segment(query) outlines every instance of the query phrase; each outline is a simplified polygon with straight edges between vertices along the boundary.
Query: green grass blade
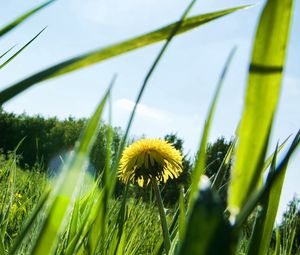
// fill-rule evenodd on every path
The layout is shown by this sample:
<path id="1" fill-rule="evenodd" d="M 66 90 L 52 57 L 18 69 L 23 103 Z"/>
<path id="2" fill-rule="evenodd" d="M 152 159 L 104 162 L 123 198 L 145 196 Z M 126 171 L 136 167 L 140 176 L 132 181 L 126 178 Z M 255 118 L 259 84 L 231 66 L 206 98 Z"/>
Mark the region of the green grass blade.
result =
<path id="1" fill-rule="evenodd" d="M 34 14 L 40 10 L 44 8 L 55 1 L 56 0 L 50 0 L 29 11 L 16 19 L 15 20 L 4 27 L 2 28 L 0 28 L 0 37 L 7 33 L 23 22 Z"/>
<path id="2" fill-rule="evenodd" d="M 66 173 L 62 178 L 61 183 L 57 186 L 57 190 L 55 190 L 53 195 L 54 197 L 47 216 L 36 241 L 34 245 L 32 254 L 50 254 L 55 246 L 59 236 L 61 227 L 64 223 L 66 212 L 72 203 L 72 199 L 75 197 L 79 190 L 78 189 L 82 182 L 89 157 L 90 151 L 94 142 L 101 119 L 102 114 L 109 92 L 107 92 L 101 101 L 92 117 L 87 124 L 79 143 L 77 143 L 74 154 L 69 160 L 64 169 Z"/>
<path id="3" fill-rule="evenodd" d="M 278 147 L 276 152 L 275 150 L 266 160 L 264 164 L 263 171 L 264 172 L 266 171 L 272 162 L 275 152 L 278 153 L 283 149 L 286 143 L 290 137 L 289 135 Z"/>
<path id="4" fill-rule="evenodd" d="M 281 253 L 281 237 L 279 228 L 277 228 L 276 231 L 276 241 L 275 250 L 273 254 L 276 255 L 280 255 Z"/>
<path id="5" fill-rule="evenodd" d="M 229 250 L 230 245 L 229 238 L 230 235 L 228 226 L 225 222 L 223 215 L 223 207 L 220 200 L 212 191 L 207 183 L 205 183 L 197 194 L 197 197 L 191 212 L 190 212 L 187 225 L 185 238 L 177 254 L 182 255 L 190 254 L 197 255 L 229 254 Z M 205 177 L 205 182 L 209 182 L 207 177 Z"/>
<path id="6" fill-rule="evenodd" d="M 80 217 L 81 222 L 78 227 L 76 234 L 69 243 L 65 250 L 64 254 L 69 255 L 76 254 L 77 250 L 81 248 L 83 241 L 83 239 L 87 236 L 88 232 L 91 235 L 97 234 L 98 237 L 102 232 L 97 223 L 97 218 L 101 212 L 100 213 L 101 204 L 103 200 L 103 192 L 99 193 L 96 185 L 85 203 L 81 206 L 85 207 L 84 213 Z M 90 250 L 91 254 L 93 254 L 93 250 Z M 94 229 L 99 231 L 95 233 Z M 92 241 L 94 242 L 98 241 L 93 239 Z M 89 245 L 90 248 L 90 242 Z"/>
<path id="7" fill-rule="evenodd" d="M 41 34 L 46 28 L 46 27 L 43 29 L 37 34 L 28 42 L 19 50 L 14 54 L 10 58 L 0 65 L 0 69 L 2 68 L 10 62 L 25 49 Z"/>
<path id="8" fill-rule="evenodd" d="M 251 255 L 263 255 L 268 253 L 271 238 L 274 224 L 278 208 L 281 192 L 286 170 L 286 166 L 282 171 L 282 173 L 266 194 L 262 200 L 261 204 L 262 208 L 256 220 L 253 232 L 249 243 L 249 247 L 248 254 Z M 278 152 L 278 146 L 277 146 L 274 154 L 273 159 L 271 166 L 271 173 L 275 172 L 277 152 Z"/>
<path id="9" fill-rule="evenodd" d="M 17 44 L 13 46 L 6 51 L 1 55 L 0 54 L 0 59 L 6 55 L 7 54 L 13 49 L 17 46 Z"/>
<path id="10" fill-rule="evenodd" d="M 247 89 L 244 109 L 239 132 L 239 142 L 236 154 L 237 158 L 236 163 L 233 169 L 231 181 L 229 189 L 229 208 L 234 218 L 246 201 L 253 190 L 255 190 L 262 177 L 261 170 L 259 166 L 261 159 L 265 157 L 265 148 L 267 144 L 274 114 L 276 110 L 281 85 L 282 75 L 288 41 L 289 28 L 292 10 L 292 0 L 269 0 L 266 5 L 262 14 L 257 31 L 252 56 L 252 60 L 249 71 L 248 85 Z"/>
<path id="11" fill-rule="evenodd" d="M 226 154 L 220 166 L 216 175 L 213 180 L 212 184 L 212 188 L 216 189 L 214 190 L 219 190 L 221 187 L 227 171 L 229 171 L 228 167 L 227 166 L 229 163 L 231 159 L 237 139 L 235 138 L 232 142 L 226 153 Z M 225 167 L 225 168 L 223 167 L 224 165 Z M 223 170 L 224 168 L 224 172 Z"/>
<path id="12" fill-rule="evenodd" d="M 234 227 L 236 230 L 238 232 L 247 219 L 260 202 L 261 202 L 268 193 L 269 191 L 282 176 L 288 163 L 290 158 L 296 149 L 300 142 L 300 130 L 299 130 L 294 139 L 288 151 L 285 156 L 277 167 L 274 173 L 270 172 L 266 183 L 257 193 L 253 194 L 248 198 L 247 203 L 243 207 L 240 213 L 237 217 L 235 222 L 234 223 Z"/>
<path id="13" fill-rule="evenodd" d="M 179 223 L 178 221 L 179 227 L 179 237 L 180 243 L 183 243 L 184 238 L 186 229 L 186 218 L 185 203 L 183 187 L 182 186 L 180 190 L 179 207 Z"/>
<path id="14" fill-rule="evenodd" d="M 171 32 L 178 26 L 178 22 L 174 23 L 157 30 L 134 38 L 120 43 L 93 51 L 62 62 L 58 64 L 37 73 L 17 83 L 12 85 L 0 92 L 0 105 L 1 105 L 23 91 L 35 84 L 44 80 L 48 79 L 74 71 L 122 54 L 163 40 L 167 40 Z M 180 27 L 176 34 L 180 34 L 216 19 L 239 10 L 244 9 L 249 6 L 243 6 L 196 16 L 186 19 Z"/>
<path id="15" fill-rule="evenodd" d="M 116 255 L 124 255 L 125 251 L 126 243 L 126 229 L 124 229 L 121 234 L 121 237 L 119 241 L 117 250 Z"/>
<path id="16" fill-rule="evenodd" d="M 3 238 L 1 235 L 0 240 L 0 254 L 3 255 L 7 254 L 5 250 L 4 244 L 2 240 L 3 240 Z"/>
<path id="17" fill-rule="evenodd" d="M 231 51 L 227 59 L 223 69 L 211 104 L 205 124 L 202 135 L 200 145 L 197 155 L 196 163 L 191 175 L 192 181 L 190 191 L 189 208 L 192 208 L 194 201 L 196 197 L 200 178 L 203 173 L 204 175 L 206 160 L 206 149 L 209 132 L 210 127 L 215 110 L 216 106 L 219 96 L 223 83 L 229 67 L 235 52 L 236 48 L 234 47 Z"/>
<path id="18" fill-rule="evenodd" d="M 34 209 L 29 218 L 25 223 L 25 224 L 21 231 L 16 238 L 9 252 L 9 254 L 16 254 L 17 251 L 22 243 L 26 238 L 26 236 L 29 232 L 32 227 L 36 221 L 37 218 L 42 211 L 46 203 L 50 193 L 50 189 L 49 189 L 45 191 L 42 197 Z"/>
<path id="19" fill-rule="evenodd" d="M 80 200 L 76 199 L 72 212 L 72 214 L 70 224 L 68 234 L 65 246 L 67 247 L 68 245 L 75 236 L 77 232 L 79 221 L 80 214 L 79 213 L 80 206 L 79 205 L 79 201 Z"/>

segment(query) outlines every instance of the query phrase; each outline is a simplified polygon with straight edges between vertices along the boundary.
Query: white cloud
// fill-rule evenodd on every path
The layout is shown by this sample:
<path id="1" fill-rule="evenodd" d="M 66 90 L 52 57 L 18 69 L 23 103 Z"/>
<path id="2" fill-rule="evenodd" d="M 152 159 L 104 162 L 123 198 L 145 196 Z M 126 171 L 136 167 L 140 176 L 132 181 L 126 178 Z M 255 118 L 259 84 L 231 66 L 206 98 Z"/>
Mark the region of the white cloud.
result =
<path id="1" fill-rule="evenodd" d="M 186 152 L 195 153 L 196 149 L 197 149 L 202 127 L 204 123 L 204 118 L 199 115 L 194 113 L 184 114 L 179 114 L 177 113 L 159 109 L 143 104 L 139 104 L 133 124 L 131 134 L 138 136 L 145 135 L 148 137 L 163 138 L 166 134 L 177 133 L 179 137 L 184 139 L 185 143 L 184 145 Z M 130 114 L 134 106 L 134 102 L 128 99 L 123 98 L 114 102 L 113 107 L 113 118 L 115 121 L 113 125 L 125 128 Z"/>
<path id="2" fill-rule="evenodd" d="M 143 104 L 138 104 L 136 113 L 140 116 L 138 117 L 148 118 L 161 121 L 167 118 L 166 114 L 164 112 L 157 109 L 151 108 Z M 126 99 L 121 99 L 116 101 L 115 105 L 118 111 L 119 110 L 124 110 L 128 112 L 131 112 L 133 109 L 135 104 L 133 101 Z"/>

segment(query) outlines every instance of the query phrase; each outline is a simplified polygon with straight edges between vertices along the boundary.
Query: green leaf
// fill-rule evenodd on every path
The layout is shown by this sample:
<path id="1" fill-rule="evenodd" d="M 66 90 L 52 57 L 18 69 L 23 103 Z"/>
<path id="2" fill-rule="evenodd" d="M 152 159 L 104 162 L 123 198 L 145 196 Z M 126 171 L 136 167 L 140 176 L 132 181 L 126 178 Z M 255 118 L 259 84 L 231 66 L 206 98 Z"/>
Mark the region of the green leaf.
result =
<path id="1" fill-rule="evenodd" d="M 280 255 L 281 253 L 281 241 L 280 243 L 281 239 L 280 230 L 278 227 L 276 230 L 276 243 L 275 250 L 273 254 L 276 255 Z"/>
<path id="2" fill-rule="evenodd" d="M 275 153 L 279 153 L 284 147 L 286 143 L 290 137 L 289 135 L 282 143 L 278 146 L 277 151 L 275 151 L 268 157 L 264 163 L 263 172 L 265 172 L 268 168 L 272 162 L 273 158 Z"/>
<path id="3" fill-rule="evenodd" d="M 174 23 L 149 33 L 136 37 L 132 39 L 90 52 L 67 60 L 37 73 L 17 83 L 12 85 L 0 92 L 0 105 L 1 105 L 26 89 L 39 82 L 65 74 L 69 72 L 77 70 L 119 55 L 154 43 L 167 39 L 179 22 Z M 243 9 L 249 6 L 240 6 L 242 7 L 233 8 L 202 15 L 192 17 L 185 20 L 176 34 L 180 34 L 228 14 Z"/>
<path id="4" fill-rule="evenodd" d="M 43 29 L 37 34 L 28 42 L 19 50 L 14 54 L 10 58 L 0 65 L 0 69 L 2 68 L 10 62 L 25 49 L 41 34 L 46 28 Z"/>
<path id="5" fill-rule="evenodd" d="M 260 168 L 261 159 L 264 159 L 268 142 L 270 130 L 272 126 L 272 122 L 277 106 L 281 84 L 283 67 L 284 67 L 292 9 L 292 0 L 269 0 L 266 5 L 262 14 L 257 31 L 252 56 L 252 61 L 250 66 L 247 91 L 246 92 L 245 104 L 239 131 L 239 142 L 236 154 L 236 163 L 233 169 L 231 181 L 229 189 L 229 208 L 233 218 L 237 215 L 242 207 L 253 191 L 255 191 L 262 177 L 262 168 Z"/>
<path id="6" fill-rule="evenodd" d="M 76 233 L 73 237 L 66 248 L 64 254 L 69 255 L 76 254 L 78 249 L 82 248 L 83 241 L 87 234 L 93 235 L 93 228 L 98 227 L 96 217 L 99 217 L 99 213 L 103 200 L 103 192 L 98 192 L 98 184 L 96 184 L 90 193 L 86 195 L 85 200 L 79 202 L 83 202 L 80 206 L 84 208 L 84 212 L 80 216 L 80 223 Z M 99 227 L 97 235 L 103 231 Z M 98 240 L 91 240 L 95 242 Z M 90 247 L 90 242 L 89 245 Z"/>
<path id="7" fill-rule="evenodd" d="M 79 223 L 79 216 L 80 218 L 79 211 L 79 200 L 77 199 L 74 204 L 73 211 L 72 209 L 72 214 L 70 224 L 67 238 L 65 246 L 67 247 L 68 245 L 75 236 L 76 235 Z"/>
<path id="8" fill-rule="evenodd" d="M 212 184 L 212 188 L 213 188 L 218 191 L 219 190 L 222 188 L 222 184 L 227 172 L 229 167 L 228 165 L 231 160 L 234 149 L 236 142 L 237 139 L 235 138 L 230 145 L 222 162 L 215 177 L 214 178 Z M 224 166 L 226 167 L 223 167 Z"/>
<path id="9" fill-rule="evenodd" d="M 2 36 L 13 29 L 20 24 L 37 12 L 42 9 L 44 8 L 55 1 L 56 0 L 50 0 L 29 11 L 16 19 L 15 20 L 4 27 L 2 28 L 0 28 L 0 37 Z"/>
<path id="10" fill-rule="evenodd" d="M 264 255 L 268 253 L 270 242 L 272 235 L 273 228 L 277 213 L 282 188 L 286 170 L 287 166 L 286 164 L 281 173 L 281 174 L 274 183 L 270 189 L 265 195 L 261 202 L 262 209 L 258 214 L 254 227 L 253 232 L 249 244 L 249 248 L 248 255 Z M 277 152 L 279 147 L 277 146 L 274 154 L 273 159 L 271 166 L 271 173 L 275 172 Z"/>
<path id="11" fill-rule="evenodd" d="M 196 197 L 200 178 L 203 173 L 204 175 L 206 160 L 206 149 L 209 132 L 212 120 L 221 89 L 226 75 L 231 62 L 235 52 L 236 48 L 234 47 L 231 51 L 227 59 L 219 79 L 217 87 L 210 107 L 201 138 L 200 147 L 197 154 L 197 159 L 193 170 L 191 176 L 192 181 L 190 191 L 189 208 L 192 208 L 194 201 Z"/>
<path id="12" fill-rule="evenodd" d="M 197 193 L 197 197 L 189 215 L 185 238 L 182 245 L 179 250 L 178 254 L 182 255 L 190 254 L 197 255 L 230 254 L 229 250 L 230 248 L 230 229 L 223 216 L 223 207 L 221 202 L 215 193 L 213 193 L 209 186 L 205 187 L 208 184 L 204 185 L 201 185 L 201 190 Z M 205 177 L 205 182 L 209 182 L 207 177 Z"/>
<path id="13" fill-rule="evenodd" d="M 183 187 L 180 188 L 179 206 L 179 223 L 178 221 L 179 227 L 179 237 L 180 243 L 182 243 L 185 235 L 186 227 L 186 216 L 185 205 L 184 194 Z"/>
<path id="14" fill-rule="evenodd" d="M 0 56 L 0 60 L 2 58 L 7 54 L 18 45 L 15 45 L 13 46 L 6 51 L 1 55 Z"/>
<path id="15" fill-rule="evenodd" d="M 286 168 L 290 158 L 298 146 L 300 142 L 300 130 L 299 130 L 295 137 L 286 154 L 279 165 L 277 166 L 275 171 L 274 172 L 270 172 L 268 176 L 267 181 L 263 187 L 258 191 L 254 193 L 253 192 L 249 198 L 248 198 L 247 202 L 243 207 L 241 211 L 236 218 L 234 223 L 235 232 L 238 232 L 246 221 L 250 215 L 260 202 L 264 199 L 275 184 L 281 177 L 282 179 L 282 175 Z"/>

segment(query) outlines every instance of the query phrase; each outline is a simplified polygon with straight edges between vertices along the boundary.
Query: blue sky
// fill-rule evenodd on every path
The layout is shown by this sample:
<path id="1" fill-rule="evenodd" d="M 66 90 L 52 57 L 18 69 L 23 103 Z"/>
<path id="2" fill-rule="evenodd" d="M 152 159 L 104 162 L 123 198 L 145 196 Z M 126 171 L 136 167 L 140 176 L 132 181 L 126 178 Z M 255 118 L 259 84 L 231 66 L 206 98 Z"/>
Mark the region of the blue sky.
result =
<path id="1" fill-rule="evenodd" d="M 180 36 L 174 40 L 151 79 L 138 109 L 131 134 L 138 136 L 144 134 L 149 137 L 162 137 L 168 133 L 175 132 L 185 140 L 186 152 L 194 153 L 198 145 L 207 110 L 220 73 L 231 48 L 236 45 L 238 49 L 224 85 L 213 124 L 210 137 L 211 142 L 221 135 L 229 138 L 233 135 L 241 114 L 247 77 L 247 70 L 251 52 L 251 46 L 257 20 L 265 1 L 250 1 L 234 0 L 220 1 L 204 0 L 197 3 L 190 14 L 198 14 L 246 4 L 256 3 L 253 8 L 237 12 Z M 153 30 L 178 19 L 189 1 L 159 0 L 60 0 L 23 24 L 1 40 L 0 45 L 1 53 L 18 42 L 19 47 L 30 39 L 45 26 L 48 26 L 45 32 L 25 51 L 1 71 L 0 89 L 35 72 L 67 58 Z M 71 115 L 77 117 L 87 117 L 92 113 L 114 73 L 119 74 L 113 93 L 113 124 L 122 127 L 127 123 L 128 117 L 139 88 L 148 69 L 161 47 L 160 43 L 115 58 L 53 80 L 41 83 L 7 103 L 4 107 L 7 111 L 19 113 L 39 114 L 64 118 Z M 272 136 L 271 147 L 279 140 L 283 141 L 289 134 L 295 134 L 299 127 L 300 119 L 299 105 L 300 91 L 299 53 L 300 49 L 300 1 L 295 1 L 294 17 L 290 40 L 287 62 L 279 107 Z M 293 197 L 294 193 L 300 194 L 299 182 L 300 178 L 300 154 L 298 149 L 288 169 L 281 202 L 280 215 L 289 200 Z M 0 2 L 0 25 L 4 25 L 15 17 L 42 1 L 23 1 L 12 0 Z"/>

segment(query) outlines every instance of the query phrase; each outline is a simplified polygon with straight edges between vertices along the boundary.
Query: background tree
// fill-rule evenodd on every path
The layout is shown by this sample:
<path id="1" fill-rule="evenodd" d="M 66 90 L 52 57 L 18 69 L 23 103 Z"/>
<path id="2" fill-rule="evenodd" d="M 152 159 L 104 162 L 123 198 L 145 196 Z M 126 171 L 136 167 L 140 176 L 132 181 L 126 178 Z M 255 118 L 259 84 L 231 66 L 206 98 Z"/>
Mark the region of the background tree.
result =
<path id="1" fill-rule="evenodd" d="M 37 162 L 45 166 L 43 170 L 57 171 L 60 164 L 60 160 L 55 160 L 58 156 L 62 156 L 67 152 L 72 150 L 81 133 L 87 119 L 75 119 L 71 117 L 64 120 L 59 120 L 56 118 L 45 118 L 41 116 L 29 116 L 25 114 L 17 115 L 13 113 L 8 113 L 0 109 L 0 149 L 5 155 L 9 155 L 9 152 L 14 150 L 20 141 L 24 139 L 18 150 L 20 157 L 20 163 L 21 167 L 32 168 Z M 113 136 L 111 148 L 112 157 L 116 152 L 121 139 L 121 129 L 109 127 L 103 123 L 99 130 L 96 141 L 90 156 L 91 165 L 97 177 L 103 169 L 105 163 L 107 142 L 106 139 L 106 133 L 108 128 L 112 128 L 112 136 Z"/>

